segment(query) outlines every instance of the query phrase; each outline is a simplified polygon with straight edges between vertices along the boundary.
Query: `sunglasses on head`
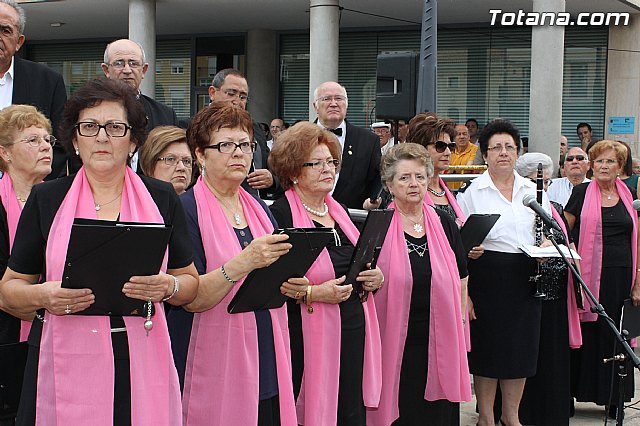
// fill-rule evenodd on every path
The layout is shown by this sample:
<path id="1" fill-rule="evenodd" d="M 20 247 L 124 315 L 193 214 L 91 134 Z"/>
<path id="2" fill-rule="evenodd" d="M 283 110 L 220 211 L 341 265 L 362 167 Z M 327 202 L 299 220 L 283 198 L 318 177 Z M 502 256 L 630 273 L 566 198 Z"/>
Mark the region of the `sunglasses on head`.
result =
<path id="1" fill-rule="evenodd" d="M 443 153 L 448 147 L 451 152 L 455 149 L 456 145 L 454 142 L 437 141 L 431 144 L 435 145 L 436 152 L 441 153 Z"/>
<path id="2" fill-rule="evenodd" d="M 583 161 L 587 158 L 585 156 L 581 155 L 569 155 L 571 156 L 567 156 L 565 160 L 566 162 L 570 162 L 574 160 L 575 159 L 578 161 Z"/>

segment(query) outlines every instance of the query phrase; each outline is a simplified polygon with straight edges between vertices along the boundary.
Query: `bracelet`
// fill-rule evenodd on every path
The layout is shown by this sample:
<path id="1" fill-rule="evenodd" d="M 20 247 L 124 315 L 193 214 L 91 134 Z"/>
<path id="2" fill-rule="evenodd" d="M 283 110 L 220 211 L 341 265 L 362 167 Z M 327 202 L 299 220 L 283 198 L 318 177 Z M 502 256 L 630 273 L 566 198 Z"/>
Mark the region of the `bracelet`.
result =
<path id="1" fill-rule="evenodd" d="M 235 285 L 237 282 L 237 280 L 235 280 L 231 279 L 229 275 L 227 273 L 224 268 L 224 265 L 221 265 L 220 270 L 224 277 L 231 285 Z"/>
<path id="2" fill-rule="evenodd" d="M 174 281 L 174 288 L 172 293 L 168 296 L 162 299 L 162 302 L 165 302 L 169 300 L 173 297 L 178 293 L 180 287 L 180 283 L 177 277 L 171 275 Z"/>
<path id="3" fill-rule="evenodd" d="M 308 284 L 306 292 L 305 303 L 307 306 L 307 310 L 310 315 L 314 312 L 314 308 L 312 306 L 312 286 Z"/>

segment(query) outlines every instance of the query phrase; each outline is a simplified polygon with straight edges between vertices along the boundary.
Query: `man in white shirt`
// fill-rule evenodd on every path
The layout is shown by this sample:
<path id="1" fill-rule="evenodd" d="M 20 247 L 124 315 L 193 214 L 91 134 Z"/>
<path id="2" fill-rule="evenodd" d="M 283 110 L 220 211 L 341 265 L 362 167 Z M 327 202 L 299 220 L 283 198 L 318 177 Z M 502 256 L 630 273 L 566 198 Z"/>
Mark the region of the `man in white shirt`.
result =
<path id="1" fill-rule="evenodd" d="M 391 125 L 387 123 L 383 122 L 376 122 L 371 125 L 371 127 L 374 133 L 378 135 L 380 139 L 380 143 L 381 153 L 383 156 L 393 145 L 393 139 L 391 136 Z"/>
<path id="2" fill-rule="evenodd" d="M 285 124 L 283 120 L 279 118 L 274 118 L 270 124 L 270 129 L 271 139 L 266 141 L 269 150 L 272 150 L 274 144 L 279 136 L 286 128 Z"/>
<path id="3" fill-rule="evenodd" d="M 564 166 L 565 177 L 553 179 L 551 184 L 547 192 L 550 201 L 554 201 L 560 204 L 564 207 L 568 201 L 574 186 L 584 182 L 591 181 L 585 177 L 590 167 L 587 154 L 580 147 L 573 147 L 568 150 L 565 159 Z"/>

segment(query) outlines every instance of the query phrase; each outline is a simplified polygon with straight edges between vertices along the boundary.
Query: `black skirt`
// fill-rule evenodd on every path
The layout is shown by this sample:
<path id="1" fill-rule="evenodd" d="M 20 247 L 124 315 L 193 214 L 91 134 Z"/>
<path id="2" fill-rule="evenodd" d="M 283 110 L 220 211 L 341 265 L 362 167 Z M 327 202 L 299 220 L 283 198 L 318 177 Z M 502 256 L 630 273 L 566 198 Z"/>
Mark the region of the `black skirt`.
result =
<path id="1" fill-rule="evenodd" d="M 468 358 L 471 373 L 478 376 L 501 379 L 511 379 L 529 377 L 535 374 L 538 355 L 541 313 L 541 301 L 533 297 L 534 287 L 528 278 L 534 273 L 536 262 L 523 254 L 517 254 L 486 251 L 479 259 L 469 261 L 469 294 L 472 300 L 477 319 L 470 322 L 471 342 L 471 351 Z"/>

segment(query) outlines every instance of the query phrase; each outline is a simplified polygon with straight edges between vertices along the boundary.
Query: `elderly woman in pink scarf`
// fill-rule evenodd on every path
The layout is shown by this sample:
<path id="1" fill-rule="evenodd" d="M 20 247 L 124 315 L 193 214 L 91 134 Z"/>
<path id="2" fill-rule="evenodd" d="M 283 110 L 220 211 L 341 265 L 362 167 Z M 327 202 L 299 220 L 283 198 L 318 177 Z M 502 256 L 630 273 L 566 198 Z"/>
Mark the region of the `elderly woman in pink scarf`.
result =
<path id="1" fill-rule="evenodd" d="M 274 203 L 271 209 L 280 227 L 329 227 L 335 231 L 335 239 L 319 256 L 306 275 L 308 282 L 297 285 L 285 284 L 281 291 L 291 298 L 288 303 L 289 327 L 291 338 L 294 392 L 297 398 L 298 423 L 307 426 L 341 425 L 365 426 L 365 407 L 377 407 L 380 394 L 380 344 L 378 326 L 373 297 L 369 297 L 364 303 L 353 289 L 353 283 L 345 283 L 345 277 L 359 234 L 345 207 L 336 202 L 330 195 L 335 183 L 341 156 L 341 148 L 336 136 L 313 123 L 301 122 L 282 133 L 269 158 L 270 167 L 279 178 L 286 191 L 285 196 Z M 380 288 L 384 279 L 379 268 L 362 271 L 357 278 L 369 292 Z"/>
<path id="2" fill-rule="evenodd" d="M 176 425 L 181 423 L 180 396 L 177 373 L 174 366 L 162 301 L 179 305 L 189 302 L 196 296 L 197 280 L 184 215 L 174 190 L 169 184 L 137 175 L 126 164 L 145 137 L 146 115 L 135 91 L 119 80 L 91 80 L 75 91 L 65 106 L 61 122 L 61 133 L 69 152 L 79 157 L 83 164 L 78 174 L 33 186 L 19 222 L 9 264 L 0 287 L 0 299 L 10 314 L 33 321 L 29 338 L 29 352 L 17 421 L 17 425 Z M 158 274 L 131 277 L 121 290 L 126 296 L 154 304 L 153 329 L 149 330 L 143 316 L 85 316 L 81 313 L 96 301 L 91 290 L 60 288 L 72 225 L 76 218 L 130 222 L 163 223 L 173 228 L 164 262 Z"/>
<path id="3" fill-rule="evenodd" d="M 575 187 L 565 207 L 564 213 L 581 257 L 581 274 L 585 282 L 617 325 L 620 319 L 623 301 L 631 296 L 635 305 L 640 304 L 640 284 L 638 280 L 637 238 L 638 226 L 637 212 L 632 207 L 633 200 L 637 198 L 635 189 L 629 187 L 618 178 L 626 162 L 627 150 L 622 144 L 609 140 L 596 142 L 589 152 L 589 158 L 593 175 L 591 182 L 581 184 Z M 615 416 L 615 407 L 618 400 L 619 378 L 610 365 L 601 363 L 603 358 L 608 358 L 621 351 L 614 349 L 615 340 L 604 320 L 600 319 L 593 313 L 587 311 L 581 314 L 581 324 L 583 344 L 572 359 L 573 393 L 577 400 L 609 406 L 609 414 Z M 632 400 L 634 391 L 633 374 L 628 374 L 624 381 L 626 402 Z"/>
<path id="4" fill-rule="evenodd" d="M 368 411 L 368 425 L 377 426 L 422 424 L 425 420 L 431 425 L 459 425 L 459 402 L 472 399 L 464 331 L 465 311 L 462 289 L 467 279 L 466 255 L 457 226 L 449 215 L 423 202 L 429 180 L 433 173 L 433 166 L 426 149 L 419 144 L 409 143 L 395 146 L 382 157 L 381 178 L 395 200 L 390 206 L 395 212 L 378 263 L 386 278 L 386 284 L 375 295 L 382 345 L 382 365 L 383 383 L 379 407 Z"/>

